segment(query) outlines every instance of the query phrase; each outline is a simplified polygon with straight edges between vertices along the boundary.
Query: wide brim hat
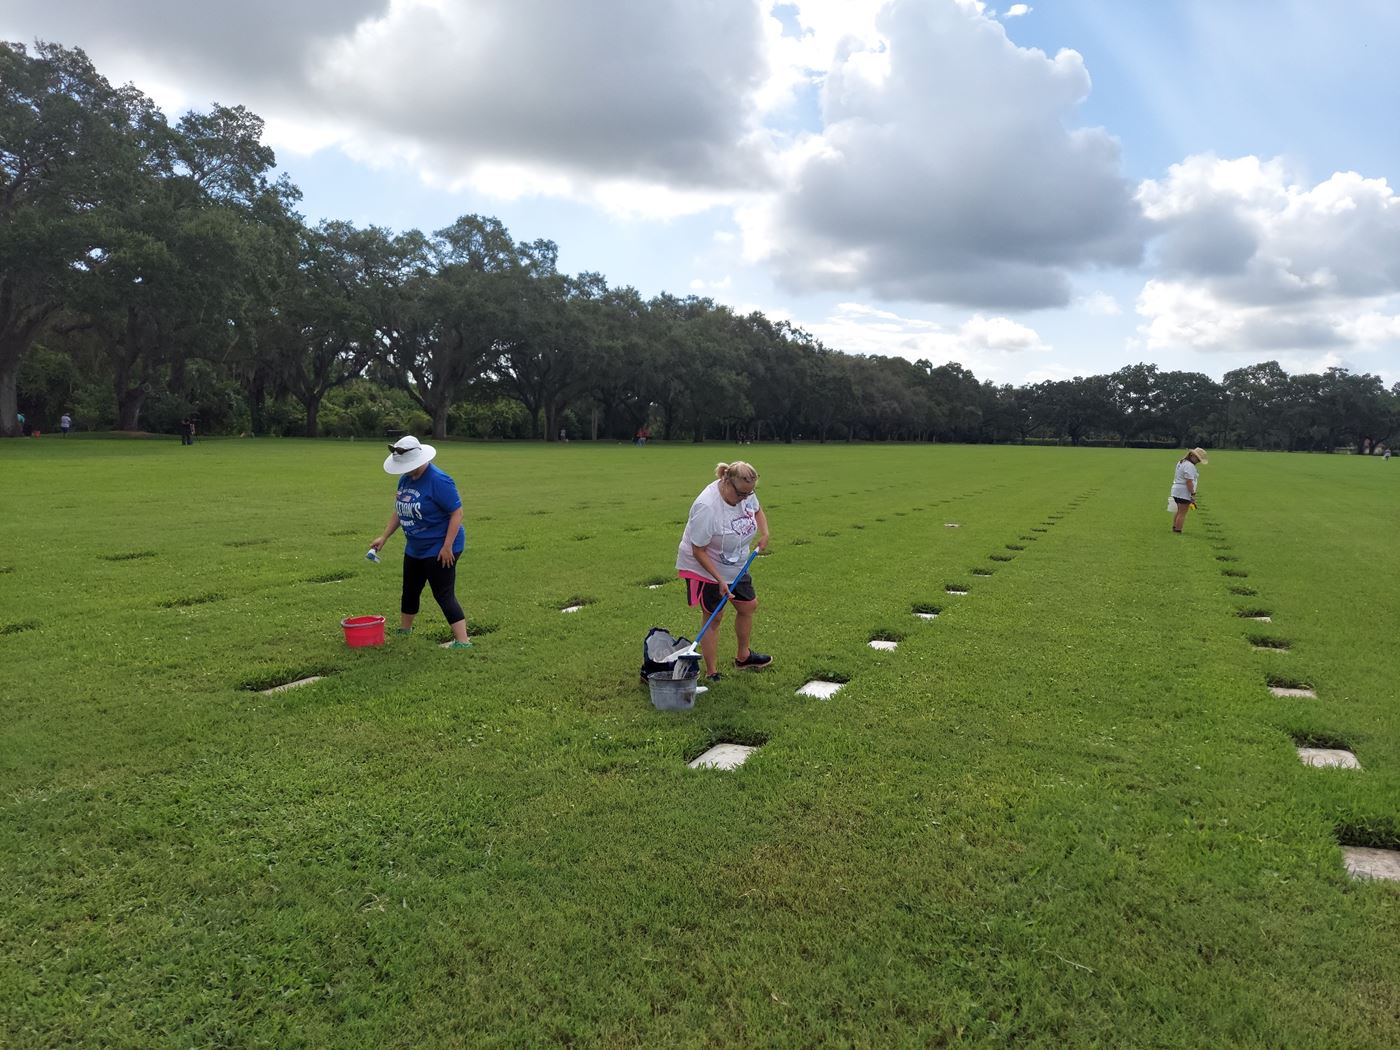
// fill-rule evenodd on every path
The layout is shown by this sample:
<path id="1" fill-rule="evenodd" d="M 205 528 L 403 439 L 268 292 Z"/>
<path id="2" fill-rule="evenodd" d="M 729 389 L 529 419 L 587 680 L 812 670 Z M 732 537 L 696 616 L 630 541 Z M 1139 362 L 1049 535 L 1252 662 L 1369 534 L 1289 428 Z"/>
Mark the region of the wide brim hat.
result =
<path id="1" fill-rule="evenodd" d="M 1208 457 L 1206 452 L 1202 447 L 1197 447 L 1190 450 L 1191 454 L 1195 455 L 1199 462 L 1203 464 L 1208 463 Z"/>
<path id="2" fill-rule="evenodd" d="M 390 447 L 390 454 L 383 463 L 385 472 L 392 475 L 399 475 L 411 472 L 428 463 L 435 457 L 437 451 L 434 446 L 423 444 L 414 436 L 408 435 L 397 440 Z"/>

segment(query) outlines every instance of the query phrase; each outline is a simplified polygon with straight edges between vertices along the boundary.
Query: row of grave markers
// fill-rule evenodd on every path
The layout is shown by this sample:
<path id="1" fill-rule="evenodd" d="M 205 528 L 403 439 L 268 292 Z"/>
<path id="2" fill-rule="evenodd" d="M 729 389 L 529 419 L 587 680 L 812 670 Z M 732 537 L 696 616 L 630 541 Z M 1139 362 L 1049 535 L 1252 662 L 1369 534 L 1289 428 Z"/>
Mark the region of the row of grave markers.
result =
<path id="1" fill-rule="evenodd" d="M 1346 846 L 1341 846 L 1344 867 L 1353 878 L 1363 879 L 1400 880 L 1400 851 L 1368 847 Z M 1310 767 L 1361 770 L 1362 766 L 1354 753 L 1347 749 L 1294 746 L 1300 762 Z M 1316 689 L 1304 684 L 1285 684 L 1271 676 L 1268 688 L 1274 697 L 1317 699 Z M 1289 651 L 1289 643 L 1279 640 L 1250 639 L 1253 651 L 1283 654 Z M 1263 610 L 1244 610 L 1239 614 L 1242 618 L 1256 622 L 1273 623 L 1272 614 Z M 1248 578 L 1244 570 L 1225 568 L 1221 573 L 1231 579 Z M 1223 533 L 1212 522 L 1205 526 L 1208 536 L 1224 541 Z M 1237 558 L 1229 554 L 1217 554 L 1217 561 L 1236 562 Z M 1227 552 L 1232 549 L 1223 542 L 1212 549 Z M 1236 593 L 1254 594 L 1253 589 L 1232 589 Z"/>

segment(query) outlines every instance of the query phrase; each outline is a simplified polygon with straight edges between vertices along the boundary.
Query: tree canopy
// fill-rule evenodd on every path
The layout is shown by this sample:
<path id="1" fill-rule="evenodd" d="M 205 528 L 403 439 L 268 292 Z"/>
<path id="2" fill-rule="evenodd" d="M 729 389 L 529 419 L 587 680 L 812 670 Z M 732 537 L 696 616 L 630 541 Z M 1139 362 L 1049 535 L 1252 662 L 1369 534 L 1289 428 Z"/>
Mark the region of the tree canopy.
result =
<path id="1" fill-rule="evenodd" d="M 1291 377 L 1273 360 L 1212 378 L 1138 362 L 1107 374 L 1016 386 L 980 381 L 963 365 L 844 353 L 793 325 L 695 296 L 643 295 L 595 273 L 563 274 L 554 242 L 516 240 L 496 217 L 469 214 L 430 234 L 329 221 L 311 226 L 295 210 L 300 194 L 276 169 L 259 117 L 240 106 L 217 105 L 170 122 L 137 88 L 110 86 L 79 49 L 0 42 L 0 434 L 19 434 L 18 413 L 50 423 L 67 411 L 87 426 L 162 430 L 193 414 L 207 431 L 319 435 L 415 428 L 444 436 L 628 439 L 643 427 L 671 439 L 982 441 L 1045 441 L 1367 450 L 1391 440 L 1400 421 L 1400 384 L 1387 390 L 1379 377 L 1340 369 Z"/>

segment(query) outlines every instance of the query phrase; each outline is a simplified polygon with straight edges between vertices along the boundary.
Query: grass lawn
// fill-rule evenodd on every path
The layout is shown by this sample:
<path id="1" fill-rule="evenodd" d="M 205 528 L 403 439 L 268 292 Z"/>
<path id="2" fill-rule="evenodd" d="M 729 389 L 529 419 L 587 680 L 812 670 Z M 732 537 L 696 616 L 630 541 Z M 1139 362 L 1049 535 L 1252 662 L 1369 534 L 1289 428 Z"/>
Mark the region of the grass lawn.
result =
<path id="1" fill-rule="evenodd" d="M 774 547 L 754 568 L 761 603 L 754 646 L 777 657 L 769 671 L 726 677 L 688 713 L 655 713 L 635 679 L 647 628 L 699 629 L 671 567 L 688 504 L 735 447 L 442 446 L 438 461 L 462 489 L 469 537 L 457 588 L 477 637 L 472 651 L 441 651 L 447 630 L 427 593 L 417 632 L 379 649 L 347 650 L 340 617 L 397 611 L 399 536 L 381 566 L 362 558 L 393 505 L 382 442 L 88 440 L 0 442 L 0 1046 L 816 1045 L 1395 1046 L 1400 1040 L 1400 885 L 1350 879 L 1338 844 L 1400 847 L 1396 512 L 1400 467 L 1365 458 L 1218 453 L 1202 471 L 1201 508 L 1174 537 L 1164 507 L 1173 455 L 1141 451 L 968 447 L 751 447 Z M 685 762 L 720 739 L 763 745 L 737 771 L 689 770 Z M 1350 747 L 1363 770 L 1312 769 L 1294 751 L 1297 743 Z M 794 695 L 809 677 L 847 680 L 828 702 Z M 1269 680 L 1313 686 L 1317 699 L 1272 697 Z M 255 690 L 312 674 L 324 680 L 269 697 Z M 727 618 L 720 660 L 734 655 Z"/>

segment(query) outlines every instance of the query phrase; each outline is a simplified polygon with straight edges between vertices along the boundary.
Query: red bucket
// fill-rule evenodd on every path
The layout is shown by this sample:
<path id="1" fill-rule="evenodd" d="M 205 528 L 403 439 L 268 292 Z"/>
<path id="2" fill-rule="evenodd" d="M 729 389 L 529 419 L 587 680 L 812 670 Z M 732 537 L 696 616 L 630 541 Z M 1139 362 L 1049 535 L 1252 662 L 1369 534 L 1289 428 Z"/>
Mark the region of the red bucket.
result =
<path id="1" fill-rule="evenodd" d="M 361 616 L 346 618 L 341 621 L 346 643 L 350 647 L 367 647 L 384 645 L 385 639 L 385 618 L 381 616 Z"/>

